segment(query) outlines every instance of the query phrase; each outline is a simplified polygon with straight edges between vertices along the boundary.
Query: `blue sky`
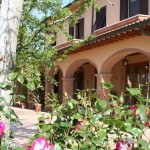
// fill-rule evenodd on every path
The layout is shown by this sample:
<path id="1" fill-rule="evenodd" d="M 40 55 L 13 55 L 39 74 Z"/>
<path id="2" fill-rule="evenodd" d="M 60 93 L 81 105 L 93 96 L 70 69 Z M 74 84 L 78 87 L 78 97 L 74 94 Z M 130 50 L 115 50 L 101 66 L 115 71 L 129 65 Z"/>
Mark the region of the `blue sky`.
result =
<path id="1" fill-rule="evenodd" d="M 40 19 L 42 19 L 43 15 L 42 13 L 39 13 L 35 8 L 34 11 L 31 13 L 36 16 Z M 63 2 L 63 7 L 67 5 L 68 4 L 74 0 L 62 0 Z"/>
<path id="2" fill-rule="evenodd" d="M 64 4 L 64 6 L 68 4 L 74 0 L 63 0 Z"/>

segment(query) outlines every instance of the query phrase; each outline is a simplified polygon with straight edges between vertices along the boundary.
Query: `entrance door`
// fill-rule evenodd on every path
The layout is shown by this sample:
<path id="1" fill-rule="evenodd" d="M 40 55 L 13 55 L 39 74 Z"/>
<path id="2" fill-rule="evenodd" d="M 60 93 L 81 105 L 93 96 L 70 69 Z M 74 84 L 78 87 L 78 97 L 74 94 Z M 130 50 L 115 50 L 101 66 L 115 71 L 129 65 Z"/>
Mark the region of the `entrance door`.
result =
<path id="1" fill-rule="evenodd" d="M 142 92 L 142 96 L 146 97 L 147 96 L 148 88 L 148 77 L 149 67 L 148 62 L 145 62 L 141 63 L 131 64 L 127 66 L 127 78 L 126 83 L 127 87 L 136 88 L 140 88 Z M 131 104 L 135 104 L 136 102 L 136 100 L 135 99 L 131 99 L 133 100 L 129 103 Z"/>

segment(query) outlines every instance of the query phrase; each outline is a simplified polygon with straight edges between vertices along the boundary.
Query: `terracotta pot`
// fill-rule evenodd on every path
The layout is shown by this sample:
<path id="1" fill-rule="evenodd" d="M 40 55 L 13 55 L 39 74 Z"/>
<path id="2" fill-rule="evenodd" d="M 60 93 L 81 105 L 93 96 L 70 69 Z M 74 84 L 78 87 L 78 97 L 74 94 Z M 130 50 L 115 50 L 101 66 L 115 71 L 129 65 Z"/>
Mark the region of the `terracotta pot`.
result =
<path id="1" fill-rule="evenodd" d="M 37 112 L 41 112 L 42 104 L 36 103 L 35 104 L 35 111 Z"/>
<path id="2" fill-rule="evenodd" d="M 23 109 L 27 109 L 27 103 L 21 103 L 21 108 Z"/>
<path id="3" fill-rule="evenodd" d="M 28 101 L 28 108 L 30 109 L 34 109 L 35 107 L 35 105 L 34 107 L 35 103 L 30 101 Z"/>

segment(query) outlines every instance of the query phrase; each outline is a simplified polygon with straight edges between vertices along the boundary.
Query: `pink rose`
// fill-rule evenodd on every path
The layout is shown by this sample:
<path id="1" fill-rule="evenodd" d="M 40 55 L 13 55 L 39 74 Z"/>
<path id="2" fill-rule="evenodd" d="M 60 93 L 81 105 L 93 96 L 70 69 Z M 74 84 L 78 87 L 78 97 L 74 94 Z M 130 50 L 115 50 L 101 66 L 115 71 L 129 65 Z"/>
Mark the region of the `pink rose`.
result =
<path id="1" fill-rule="evenodd" d="M 145 127 L 149 127 L 150 125 L 149 121 L 144 121 L 143 124 Z"/>
<path id="2" fill-rule="evenodd" d="M 32 145 L 31 150 L 53 150 L 54 149 L 54 145 L 48 143 L 48 142 L 45 137 L 41 137 L 39 138 L 38 138 L 34 140 Z"/>
<path id="3" fill-rule="evenodd" d="M 137 109 L 139 107 L 135 105 L 131 105 L 130 108 L 131 109 Z"/>
<path id="4" fill-rule="evenodd" d="M 85 126 L 85 123 L 83 121 L 79 121 L 78 120 L 77 125 Z"/>
<path id="5" fill-rule="evenodd" d="M 82 121 L 78 121 L 77 124 L 78 125 L 74 128 L 72 129 L 75 130 L 81 130 L 81 126 L 85 126 L 85 123 Z"/>
<path id="6" fill-rule="evenodd" d="M 4 123 L 0 121 L 0 138 L 3 134 L 5 129 L 5 127 Z"/>
<path id="7" fill-rule="evenodd" d="M 128 145 L 125 143 L 121 141 L 118 141 L 116 145 L 116 150 L 128 150 Z"/>

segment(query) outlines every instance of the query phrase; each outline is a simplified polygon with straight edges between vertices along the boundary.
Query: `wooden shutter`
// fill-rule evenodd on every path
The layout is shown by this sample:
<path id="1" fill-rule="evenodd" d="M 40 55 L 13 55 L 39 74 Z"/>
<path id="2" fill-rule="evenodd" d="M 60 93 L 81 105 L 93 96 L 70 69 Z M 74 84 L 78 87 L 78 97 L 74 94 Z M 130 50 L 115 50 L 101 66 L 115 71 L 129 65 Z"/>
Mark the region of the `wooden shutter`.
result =
<path id="1" fill-rule="evenodd" d="M 128 0 L 120 0 L 120 20 L 124 20 L 124 19 L 128 18 Z"/>
<path id="2" fill-rule="evenodd" d="M 140 13 L 146 15 L 148 15 L 148 0 L 141 0 L 140 3 Z"/>
<path id="3" fill-rule="evenodd" d="M 70 25 L 69 30 L 69 35 L 73 36 L 74 38 L 74 27 L 71 27 Z"/>
<path id="4" fill-rule="evenodd" d="M 79 39 L 85 38 L 84 37 L 84 18 L 80 18 L 82 19 L 79 19 Z"/>
<path id="5" fill-rule="evenodd" d="M 96 29 L 99 29 L 106 26 L 106 6 L 103 7 L 99 10 L 101 11 L 96 12 Z"/>

